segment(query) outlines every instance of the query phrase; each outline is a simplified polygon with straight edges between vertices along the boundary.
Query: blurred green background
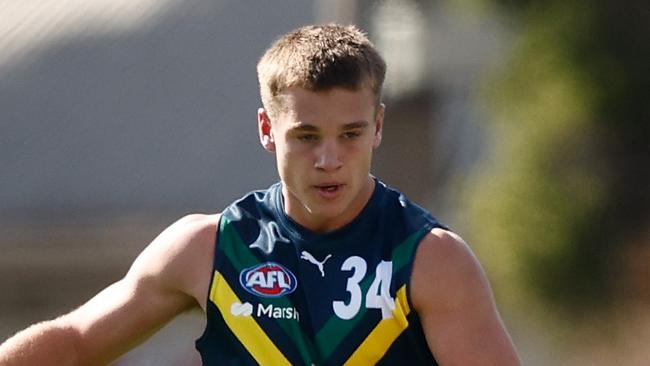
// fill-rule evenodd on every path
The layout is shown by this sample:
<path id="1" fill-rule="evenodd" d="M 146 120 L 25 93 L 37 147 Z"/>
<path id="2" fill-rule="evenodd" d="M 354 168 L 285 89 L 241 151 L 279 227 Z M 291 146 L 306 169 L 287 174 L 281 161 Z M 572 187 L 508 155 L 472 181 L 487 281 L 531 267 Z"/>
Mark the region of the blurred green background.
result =
<path id="1" fill-rule="evenodd" d="M 384 141 L 376 156 L 372 172 L 426 207 L 464 237 L 480 258 L 492 283 L 499 306 L 526 365 L 646 365 L 650 355 L 645 344 L 650 338 L 650 225 L 649 61 L 650 8 L 644 1 L 582 0 L 555 1 L 483 0 L 434 1 L 398 0 L 277 1 L 253 5 L 231 0 L 167 0 L 25 1 L 0 0 L 0 251 L 0 339 L 30 324 L 66 312 L 124 274 L 139 251 L 169 223 L 188 212 L 216 212 L 249 190 L 266 187 L 277 179 L 272 158 L 257 145 L 254 113 L 259 104 L 254 65 L 266 46 L 278 35 L 302 24 L 332 21 L 360 24 L 384 54 L 389 66 L 384 97 L 387 109 Z M 200 314 L 186 314 L 174 322 L 159 335 L 114 364 L 119 365 L 178 365 L 199 364 L 191 345 L 203 326 Z"/>

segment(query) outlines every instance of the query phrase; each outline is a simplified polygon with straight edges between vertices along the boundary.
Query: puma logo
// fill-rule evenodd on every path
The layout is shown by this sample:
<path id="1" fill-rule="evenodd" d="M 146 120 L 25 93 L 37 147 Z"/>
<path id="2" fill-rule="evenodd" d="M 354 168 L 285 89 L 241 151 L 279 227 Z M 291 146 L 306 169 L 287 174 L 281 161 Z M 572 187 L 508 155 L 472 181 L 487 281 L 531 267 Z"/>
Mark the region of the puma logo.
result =
<path id="1" fill-rule="evenodd" d="M 320 272 L 322 277 L 325 277 L 325 273 L 323 267 L 325 263 L 332 255 L 330 254 L 327 255 L 322 262 L 315 259 L 310 253 L 306 251 L 302 251 L 300 259 L 304 259 L 313 264 L 317 266 Z"/>

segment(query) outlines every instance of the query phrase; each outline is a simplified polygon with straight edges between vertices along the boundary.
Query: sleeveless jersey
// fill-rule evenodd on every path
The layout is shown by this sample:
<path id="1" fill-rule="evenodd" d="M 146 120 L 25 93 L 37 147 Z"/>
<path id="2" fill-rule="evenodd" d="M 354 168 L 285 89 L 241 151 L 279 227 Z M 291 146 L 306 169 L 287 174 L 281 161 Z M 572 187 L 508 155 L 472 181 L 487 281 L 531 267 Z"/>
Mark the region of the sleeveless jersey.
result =
<path id="1" fill-rule="evenodd" d="M 218 231 L 213 274 L 207 306 L 207 327 L 196 343 L 204 365 L 394 365 L 406 362 L 410 365 L 438 365 L 427 345 L 418 315 L 413 310 L 409 296 L 409 283 L 416 249 L 423 236 L 435 227 L 443 227 L 426 211 L 408 200 L 400 193 L 376 180 L 375 189 L 364 209 L 352 222 L 333 232 L 317 234 L 301 226 L 284 213 L 281 182 L 271 186 L 268 190 L 253 192 L 229 206 L 222 214 Z"/>

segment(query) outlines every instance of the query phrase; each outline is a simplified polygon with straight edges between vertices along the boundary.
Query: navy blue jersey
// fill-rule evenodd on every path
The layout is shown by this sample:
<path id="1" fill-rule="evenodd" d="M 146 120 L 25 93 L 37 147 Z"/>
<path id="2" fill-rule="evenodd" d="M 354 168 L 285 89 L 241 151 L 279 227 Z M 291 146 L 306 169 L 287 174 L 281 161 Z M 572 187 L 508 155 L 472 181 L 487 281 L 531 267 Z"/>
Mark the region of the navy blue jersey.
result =
<path id="1" fill-rule="evenodd" d="M 408 360 L 408 365 L 437 365 L 429 349 L 417 314 L 413 309 L 409 297 L 409 285 L 415 252 L 421 239 L 434 227 L 442 227 L 428 212 L 406 199 L 402 194 L 376 180 L 375 190 L 361 213 L 349 224 L 333 232 L 317 234 L 297 224 L 284 211 L 281 182 L 271 186 L 268 190 L 253 192 L 228 207 L 222 214 L 219 226 L 213 276 L 207 306 L 207 327 L 196 344 L 205 365 L 394 365 Z"/>

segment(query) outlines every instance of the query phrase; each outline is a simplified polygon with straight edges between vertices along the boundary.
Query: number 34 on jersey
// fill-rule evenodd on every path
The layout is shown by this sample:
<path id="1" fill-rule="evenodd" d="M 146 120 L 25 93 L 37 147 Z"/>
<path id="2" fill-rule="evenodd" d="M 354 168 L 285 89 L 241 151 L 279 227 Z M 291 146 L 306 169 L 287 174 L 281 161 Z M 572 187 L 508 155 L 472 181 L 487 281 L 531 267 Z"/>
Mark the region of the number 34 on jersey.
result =
<path id="1" fill-rule="evenodd" d="M 369 309 L 380 309 L 382 314 L 383 319 L 392 318 L 395 307 L 395 300 L 390 295 L 390 286 L 392 274 L 392 261 L 381 261 L 375 269 L 375 274 L 374 279 L 364 296 L 362 292 L 361 282 L 364 278 L 367 272 L 367 264 L 365 260 L 358 256 L 351 256 L 344 261 L 341 267 L 341 271 L 348 271 L 352 273 L 347 280 L 346 290 L 349 294 L 349 301 L 334 300 L 332 304 L 334 313 L 340 318 L 345 320 L 352 319 L 359 311 L 365 296 L 365 307 Z"/>

